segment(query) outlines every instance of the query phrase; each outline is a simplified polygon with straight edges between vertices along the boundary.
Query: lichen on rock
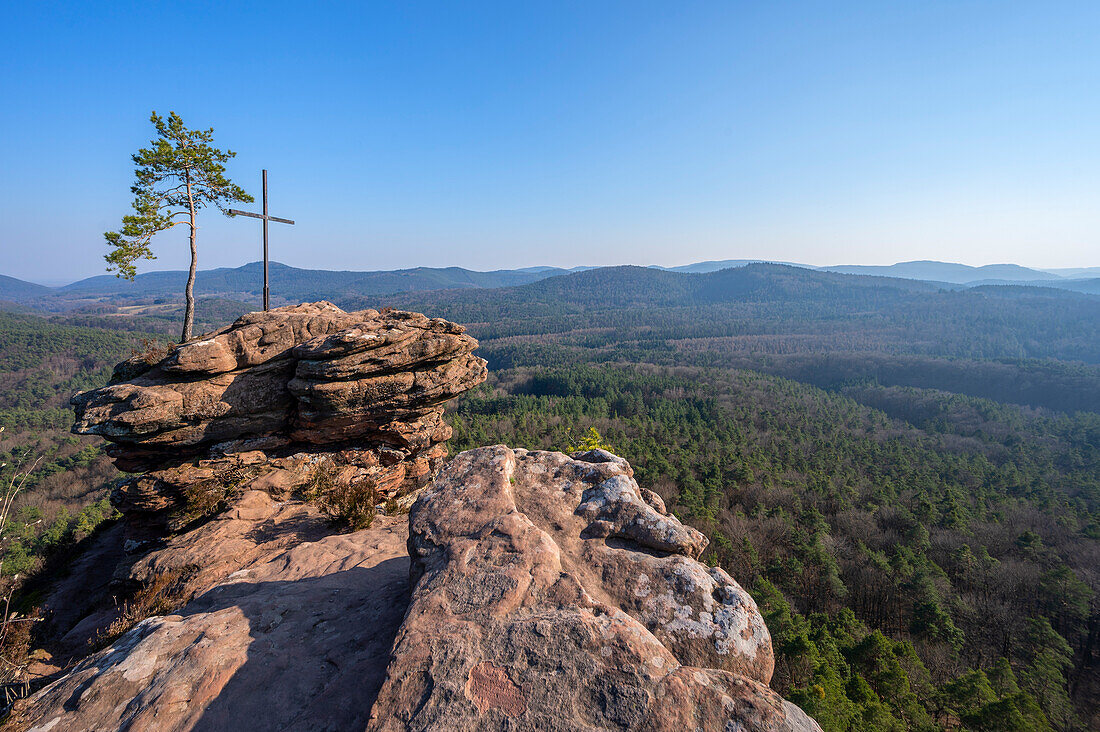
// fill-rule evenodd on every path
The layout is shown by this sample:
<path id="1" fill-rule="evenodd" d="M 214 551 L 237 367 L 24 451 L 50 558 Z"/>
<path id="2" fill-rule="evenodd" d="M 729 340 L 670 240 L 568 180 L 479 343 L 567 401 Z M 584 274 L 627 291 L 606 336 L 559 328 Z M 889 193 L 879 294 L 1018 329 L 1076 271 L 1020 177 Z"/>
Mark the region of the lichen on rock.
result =
<path id="1" fill-rule="evenodd" d="M 600 450 L 569 456 L 495 446 L 465 452 L 453 459 L 418 499 L 410 514 L 409 550 L 414 584 L 410 606 L 397 636 L 388 673 L 372 713 L 370 730 L 483 729 L 564 730 L 671 730 L 694 729 L 791 730 L 784 701 L 767 687 L 774 664 L 770 636 L 752 598 L 724 571 L 703 566 L 695 559 L 707 544 L 703 536 L 664 511 L 664 504 L 638 487 L 625 460 Z"/>

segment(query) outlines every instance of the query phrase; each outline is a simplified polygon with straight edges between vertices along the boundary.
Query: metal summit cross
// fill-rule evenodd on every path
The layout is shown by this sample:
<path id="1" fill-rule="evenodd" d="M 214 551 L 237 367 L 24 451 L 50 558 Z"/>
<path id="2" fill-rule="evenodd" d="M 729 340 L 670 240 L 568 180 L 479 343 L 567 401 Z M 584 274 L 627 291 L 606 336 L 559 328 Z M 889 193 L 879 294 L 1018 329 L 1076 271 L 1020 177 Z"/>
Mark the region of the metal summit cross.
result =
<path id="1" fill-rule="evenodd" d="M 268 245 L 268 222 L 273 221 L 293 225 L 295 221 L 268 215 L 268 199 L 267 172 L 265 168 L 262 172 L 262 190 L 262 214 L 247 212 L 234 209 L 227 209 L 230 214 L 244 216 L 261 219 L 263 223 L 263 311 L 269 311 L 269 268 Z"/>

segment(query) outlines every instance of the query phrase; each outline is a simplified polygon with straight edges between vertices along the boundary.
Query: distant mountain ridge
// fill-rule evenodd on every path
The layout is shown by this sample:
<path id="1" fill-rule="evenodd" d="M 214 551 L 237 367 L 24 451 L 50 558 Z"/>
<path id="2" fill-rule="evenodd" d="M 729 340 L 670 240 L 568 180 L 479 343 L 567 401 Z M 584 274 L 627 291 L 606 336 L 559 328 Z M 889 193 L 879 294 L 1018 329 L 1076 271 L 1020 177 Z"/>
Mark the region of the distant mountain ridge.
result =
<path id="1" fill-rule="evenodd" d="M 555 311 L 569 309 L 585 311 L 709 306 L 728 303 L 810 302 L 881 296 L 890 297 L 939 293 L 942 289 L 931 283 L 897 278 L 846 275 L 772 263 L 754 263 L 745 266 L 702 273 L 682 272 L 628 265 L 595 269 L 545 279 L 519 286 L 499 289 L 490 302 L 473 291 L 410 292 L 396 295 L 392 301 L 397 306 L 429 309 L 438 306 L 470 308 L 478 312 L 507 308 L 512 305 Z M 358 306 L 375 305 L 375 301 L 365 298 Z"/>
<path id="2" fill-rule="evenodd" d="M 1042 270 L 1066 278 L 1100 278 L 1100 267 L 1084 267 L 1082 268 L 1057 268 Z"/>
<path id="3" fill-rule="evenodd" d="M 760 259 L 732 259 L 728 260 L 711 260 L 671 267 L 667 267 L 656 265 L 650 267 L 667 271 L 702 274 L 732 268 L 737 268 L 753 264 L 779 264 L 814 269 L 813 266 L 790 262 Z"/>
<path id="4" fill-rule="evenodd" d="M 412 292 L 513 287 L 570 274 L 614 268 L 578 266 L 568 269 L 546 266 L 484 272 L 457 267 L 424 267 L 387 271 L 341 271 L 302 269 L 275 262 L 270 264 L 271 290 L 278 303 L 299 302 L 321 298 L 343 301 Z M 649 271 L 701 275 L 759 264 L 774 264 L 814 271 L 921 281 L 948 289 L 992 285 L 1025 285 L 1069 290 L 1090 294 L 1100 294 L 1100 277 L 1088 277 L 1100 268 L 1060 269 L 1061 275 L 1011 264 L 996 264 L 977 267 L 962 264 L 927 261 L 903 262 L 888 266 L 868 265 L 843 265 L 820 267 L 793 263 L 748 259 L 706 261 L 673 267 L 649 266 Z M 0 300 L 61 310 L 83 307 L 97 300 L 178 298 L 187 279 L 185 270 L 142 273 L 133 282 L 108 275 L 93 276 L 61 287 L 49 287 L 0 274 Z M 262 289 L 261 262 L 252 262 L 239 267 L 199 271 L 195 289 L 197 295 L 227 298 L 257 303 Z"/>
<path id="5" fill-rule="evenodd" d="M 272 289 L 278 288 L 288 299 L 300 299 L 295 293 L 302 291 L 313 292 L 319 286 L 340 291 L 351 288 L 370 294 L 385 294 L 389 292 L 472 287 L 497 287 L 521 284 L 548 276 L 567 273 L 564 269 L 548 268 L 537 271 L 506 270 L 479 272 L 458 267 L 440 268 L 423 267 L 389 271 L 340 271 L 300 269 L 272 261 L 269 266 Z M 56 289 L 62 293 L 123 293 L 139 291 L 145 294 L 175 294 L 185 285 L 186 271 L 166 271 L 139 275 L 131 282 L 107 275 L 93 277 Z M 204 294 L 231 293 L 258 293 L 262 286 L 262 263 L 254 262 L 239 267 L 199 271 L 196 281 L 196 292 Z"/>
<path id="6" fill-rule="evenodd" d="M 705 273 L 760 263 L 781 264 L 816 270 L 835 272 L 845 274 L 872 275 L 965 285 L 990 284 L 1005 282 L 1055 281 L 1065 279 L 1100 277 L 1100 267 L 1053 270 L 1041 270 L 1008 263 L 976 266 L 927 260 L 901 262 L 890 265 L 840 265 L 818 266 L 792 262 L 761 259 L 732 259 L 706 261 L 671 267 L 653 266 L 662 270 L 691 273 Z"/>
<path id="7" fill-rule="evenodd" d="M 374 296 L 426 290 L 478 288 L 494 288 L 519 285 L 570 271 L 552 267 L 482 272 L 457 267 L 441 268 L 423 267 L 390 271 L 339 271 L 303 269 L 272 262 L 269 266 L 271 289 L 275 303 L 286 303 L 320 299 L 341 300 L 354 296 Z M 25 304 L 33 304 L 53 309 L 66 309 L 82 306 L 99 299 L 141 299 L 178 298 L 184 289 L 187 275 L 186 271 L 163 271 L 139 274 L 132 282 L 109 275 L 99 275 L 60 287 L 52 288 L 7 277 L 0 278 L 0 299 Z M 235 268 L 222 268 L 198 271 L 194 292 L 200 296 L 216 296 L 257 303 L 262 291 L 262 263 L 254 262 Z"/>
<path id="8" fill-rule="evenodd" d="M 1017 282 L 1032 281 L 1046 281 L 1060 279 L 1058 275 L 1013 264 L 994 264 L 977 267 L 962 264 L 933 261 L 909 261 L 886 266 L 862 265 L 843 265 L 823 267 L 819 269 L 847 274 L 869 274 L 910 279 L 946 282 L 956 284 L 968 284 L 993 280 L 1000 280 Z"/>
<path id="9" fill-rule="evenodd" d="M 54 289 L 49 287 L 0 274 L 0 300 L 5 300 L 19 302 L 53 293 Z"/>

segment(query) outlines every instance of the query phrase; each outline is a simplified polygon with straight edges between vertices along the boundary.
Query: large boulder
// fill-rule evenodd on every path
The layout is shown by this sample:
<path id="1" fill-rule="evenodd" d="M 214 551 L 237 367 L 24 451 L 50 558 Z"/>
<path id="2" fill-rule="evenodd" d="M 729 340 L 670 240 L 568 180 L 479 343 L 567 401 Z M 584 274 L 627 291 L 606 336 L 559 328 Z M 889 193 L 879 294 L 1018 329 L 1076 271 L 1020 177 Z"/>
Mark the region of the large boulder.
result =
<path id="1" fill-rule="evenodd" d="M 696 561 L 707 541 L 668 513 L 657 496 L 638 487 L 627 462 L 601 450 L 574 456 L 496 446 L 465 452 L 454 459 L 422 494 L 411 511 L 409 547 L 415 584 L 410 605 L 396 641 L 388 676 L 372 712 L 371 730 L 682 730 L 687 729 L 796 730 L 782 699 L 767 687 L 774 664 L 770 636 L 752 598 L 726 573 Z"/>

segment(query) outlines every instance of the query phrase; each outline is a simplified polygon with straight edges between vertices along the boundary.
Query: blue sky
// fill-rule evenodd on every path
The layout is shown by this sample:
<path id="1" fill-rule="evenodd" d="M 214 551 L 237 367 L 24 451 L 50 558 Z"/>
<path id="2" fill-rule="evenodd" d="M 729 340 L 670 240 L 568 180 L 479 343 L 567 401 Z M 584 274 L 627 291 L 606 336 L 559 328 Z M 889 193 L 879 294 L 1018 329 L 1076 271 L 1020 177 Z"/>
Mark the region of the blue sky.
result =
<path id="1" fill-rule="evenodd" d="M 297 266 L 339 269 L 385 269 L 426 265 L 493 269 L 545 264 L 678 264 L 706 259 L 759 258 L 829 264 L 938 259 L 977 264 L 1008 261 L 1050 267 L 1100 264 L 1100 2 L 884 2 L 874 2 L 126 3 L 8 3 L 0 33 L 0 251 L 0 273 L 52 283 L 102 273 L 103 237 L 129 209 L 133 152 L 152 136 L 148 112 L 176 110 L 190 126 L 215 128 L 218 143 L 239 152 L 228 172 L 256 195 L 262 166 L 270 169 L 272 213 L 298 220 L 298 225 L 272 229 L 272 258 Z M 238 265 L 259 257 L 259 223 L 212 214 L 201 220 L 199 268 Z M 160 258 L 142 271 L 186 266 L 186 235 L 180 228 L 153 241 Z"/>

